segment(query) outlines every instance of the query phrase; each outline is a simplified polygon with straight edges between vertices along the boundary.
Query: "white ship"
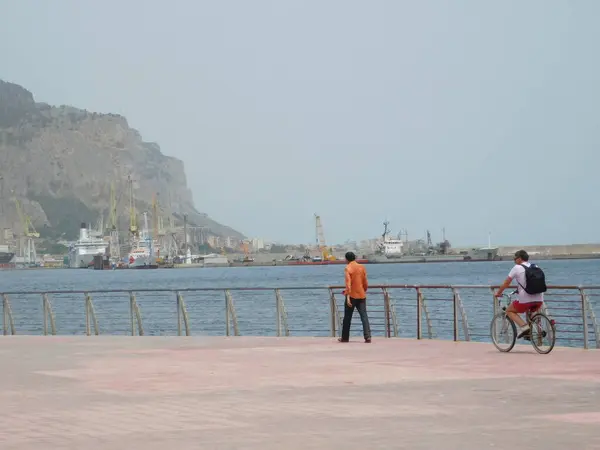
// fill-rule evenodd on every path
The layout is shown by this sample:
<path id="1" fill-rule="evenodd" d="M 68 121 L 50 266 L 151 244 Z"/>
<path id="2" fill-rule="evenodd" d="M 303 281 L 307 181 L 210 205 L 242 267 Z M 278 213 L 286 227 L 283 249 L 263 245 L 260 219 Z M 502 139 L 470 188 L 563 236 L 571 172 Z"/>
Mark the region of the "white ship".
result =
<path id="1" fill-rule="evenodd" d="M 385 257 L 389 259 L 398 258 L 402 258 L 403 252 L 404 242 L 400 239 L 390 239 L 389 235 L 390 233 L 388 228 L 389 222 L 385 221 L 384 224 L 385 229 L 384 230 L 381 241 L 379 243 L 379 247 L 381 252 Z"/>
<path id="2" fill-rule="evenodd" d="M 229 261 L 227 257 L 216 253 L 212 253 L 210 254 L 196 256 L 192 255 L 191 256 L 192 261 L 197 261 L 202 264 L 203 267 L 226 267 L 230 265 Z"/>
<path id="3" fill-rule="evenodd" d="M 79 240 L 71 244 L 69 250 L 69 268 L 88 268 L 93 262 L 95 256 L 100 255 L 105 256 L 106 252 L 107 244 L 105 240 L 89 229 L 85 223 L 82 223 L 80 227 L 80 235 Z"/>
<path id="4" fill-rule="evenodd" d="M 403 249 L 404 243 L 402 240 L 396 239 L 387 239 L 382 242 L 382 249 L 383 255 L 389 258 L 398 258 L 402 257 L 403 253 Z"/>
<path id="5" fill-rule="evenodd" d="M 139 236 L 135 239 L 128 257 L 128 268 L 142 269 L 157 268 L 157 253 L 158 249 L 149 232 L 148 229 L 147 213 L 144 213 L 144 227 Z"/>

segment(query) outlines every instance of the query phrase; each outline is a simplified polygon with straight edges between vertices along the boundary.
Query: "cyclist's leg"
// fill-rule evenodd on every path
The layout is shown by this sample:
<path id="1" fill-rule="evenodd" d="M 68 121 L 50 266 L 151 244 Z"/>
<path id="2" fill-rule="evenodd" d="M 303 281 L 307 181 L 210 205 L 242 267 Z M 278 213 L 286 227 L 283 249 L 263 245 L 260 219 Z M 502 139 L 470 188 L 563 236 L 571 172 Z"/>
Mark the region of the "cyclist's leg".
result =
<path id="1" fill-rule="evenodd" d="M 518 304 L 519 303 L 513 302 L 507 307 L 506 312 L 507 316 L 508 315 L 510 319 L 514 321 L 517 326 L 522 327 L 526 325 L 526 322 L 521 318 L 520 313 L 523 312 L 518 310 Z"/>
<path id="2" fill-rule="evenodd" d="M 524 304 L 520 304 L 518 301 L 514 301 L 508 307 L 506 311 L 507 315 L 512 319 L 519 328 L 517 338 L 521 338 L 526 335 L 530 332 L 530 328 L 529 324 L 524 321 L 519 315 L 528 311 L 528 305 Z"/>

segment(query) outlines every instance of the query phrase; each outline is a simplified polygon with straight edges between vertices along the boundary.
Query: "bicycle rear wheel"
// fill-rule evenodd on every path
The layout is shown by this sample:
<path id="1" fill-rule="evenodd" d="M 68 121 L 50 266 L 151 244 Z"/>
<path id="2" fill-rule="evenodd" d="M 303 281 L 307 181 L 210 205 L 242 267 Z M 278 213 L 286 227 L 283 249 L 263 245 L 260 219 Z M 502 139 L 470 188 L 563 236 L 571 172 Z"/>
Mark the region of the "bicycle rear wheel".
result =
<path id="1" fill-rule="evenodd" d="M 554 323 L 543 313 L 537 313 L 530 319 L 531 337 L 531 343 L 536 351 L 541 354 L 547 354 L 551 352 L 555 345 L 556 335 Z"/>
<path id="2" fill-rule="evenodd" d="M 492 320 L 490 327 L 490 333 L 493 344 L 500 352 L 510 352 L 516 344 L 517 336 L 516 324 L 507 316 L 505 312 L 497 313 Z"/>

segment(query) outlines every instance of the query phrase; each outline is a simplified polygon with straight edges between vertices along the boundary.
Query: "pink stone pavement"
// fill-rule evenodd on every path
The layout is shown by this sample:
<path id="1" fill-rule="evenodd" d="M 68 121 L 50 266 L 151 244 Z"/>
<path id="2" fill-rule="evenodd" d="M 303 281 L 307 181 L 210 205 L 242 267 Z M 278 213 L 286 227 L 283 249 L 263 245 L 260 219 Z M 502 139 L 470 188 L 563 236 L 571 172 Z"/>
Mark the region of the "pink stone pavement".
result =
<path id="1" fill-rule="evenodd" d="M 369 345 L 358 341 L 344 344 L 325 338 L 37 337 L 0 337 L 0 404 L 3 412 L 0 422 L 0 450 L 45 449 L 173 450 L 200 449 L 464 449 L 600 449 L 600 351 L 556 348 L 550 355 L 537 355 L 530 346 L 518 346 L 509 354 L 501 354 L 488 344 L 390 339 L 378 339 Z"/>

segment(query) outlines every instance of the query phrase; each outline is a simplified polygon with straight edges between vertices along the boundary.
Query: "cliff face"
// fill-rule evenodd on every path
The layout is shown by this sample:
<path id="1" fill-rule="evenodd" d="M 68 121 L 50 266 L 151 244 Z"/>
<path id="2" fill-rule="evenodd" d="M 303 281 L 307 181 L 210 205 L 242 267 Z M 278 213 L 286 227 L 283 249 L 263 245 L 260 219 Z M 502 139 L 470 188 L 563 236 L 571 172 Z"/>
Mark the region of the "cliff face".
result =
<path id="1" fill-rule="evenodd" d="M 81 221 L 94 221 L 99 214 L 108 214 L 111 182 L 115 184 L 118 198 L 121 228 L 126 228 L 128 203 L 127 178 L 132 177 L 138 211 L 149 210 L 153 196 L 157 195 L 166 217 L 169 213 L 188 214 L 188 223 L 208 227 L 211 233 L 222 236 L 243 237 L 239 232 L 217 223 L 195 209 L 191 192 L 187 186 L 183 161 L 162 154 L 157 144 L 145 142 L 137 131 L 129 127 L 125 118 L 119 115 L 94 113 L 67 106 L 56 107 L 35 102 L 32 94 L 20 86 L 0 81 L 0 220 L 0 224 L 17 230 L 21 229 L 12 197 L 18 198 L 36 227 L 72 235 Z"/>

